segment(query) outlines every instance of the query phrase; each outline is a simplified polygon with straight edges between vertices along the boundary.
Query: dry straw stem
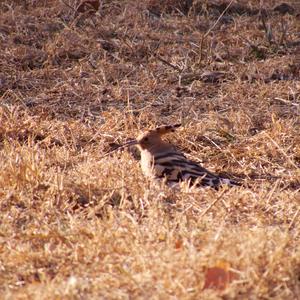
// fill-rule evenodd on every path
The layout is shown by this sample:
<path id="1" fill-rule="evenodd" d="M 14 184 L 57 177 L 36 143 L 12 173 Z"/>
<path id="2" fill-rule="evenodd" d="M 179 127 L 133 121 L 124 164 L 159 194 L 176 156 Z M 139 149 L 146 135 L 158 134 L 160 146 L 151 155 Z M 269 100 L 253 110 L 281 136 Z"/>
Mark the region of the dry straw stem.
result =
<path id="1" fill-rule="evenodd" d="M 231 0 L 223 11 L 212 26 L 210 27 L 208 31 L 204 34 L 203 35 L 200 42 L 200 56 L 198 61 L 198 65 L 200 65 L 202 61 L 203 49 L 203 44 L 205 39 L 211 32 L 214 29 L 226 12 L 230 7 L 234 1 L 235 0 Z"/>
<path id="2" fill-rule="evenodd" d="M 269 134 L 265 132 L 265 134 L 267 137 L 275 146 L 286 158 L 289 163 L 296 169 L 300 169 L 299 168 L 291 159 L 282 148 L 282 147 L 279 146 L 274 139 L 271 138 Z"/>
<path id="3" fill-rule="evenodd" d="M 223 194 L 227 191 L 226 187 L 219 196 L 218 194 L 218 196 L 205 210 L 201 213 L 200 218 L 201 218 L 220 200 L 221 199 L 222 199 Z"/>
<path id="4" fill-rule="evenodd" d="M 296 221 L 299 215 L 300 209 L 300 208 L 298 208 L 293 217 L 290 223 L 288 228 L 291 229 Z"/>

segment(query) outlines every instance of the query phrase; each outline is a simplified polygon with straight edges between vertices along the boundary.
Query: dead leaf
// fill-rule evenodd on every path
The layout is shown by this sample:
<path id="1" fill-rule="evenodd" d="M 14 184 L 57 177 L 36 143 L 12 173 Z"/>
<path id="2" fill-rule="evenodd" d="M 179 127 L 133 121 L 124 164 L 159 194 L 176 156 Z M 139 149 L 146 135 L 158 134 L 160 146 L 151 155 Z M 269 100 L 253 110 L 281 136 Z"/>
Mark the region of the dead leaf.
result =
<path id="1" fill-rule="evenodd" d="M 158 237 L 158 241 L 161 242 L 165 242 L 167 237 L 165 233 L 160 233 Z"/>
<path id="2" fill-rule="evenodd" d="M 176 250 L 177 248 L 177 250 L 182 248 L 183 244 L 183 243 L 182 239 L 179 239 L 175 241 L 175 245 L 174 246 Z"/>
<path id="3" fill-rule="evenodd" d="M 229 263 L 224 261 L 221 261 L 216 264 L 216 266 L 207 268 L 205 274 L 205 283 L 203 289 L 212 289 L 223 290 L 236 278 L 236 274 L 229 270 L 230 266 Z"/>
<path id="4" fill-rule="evenodd" d="M 83 13 L 89 11 L 98 11 L 100 4 L 99 0 L 88 0 L 84 1 L 77 7 L 76 12 L 79 13 Z"/>

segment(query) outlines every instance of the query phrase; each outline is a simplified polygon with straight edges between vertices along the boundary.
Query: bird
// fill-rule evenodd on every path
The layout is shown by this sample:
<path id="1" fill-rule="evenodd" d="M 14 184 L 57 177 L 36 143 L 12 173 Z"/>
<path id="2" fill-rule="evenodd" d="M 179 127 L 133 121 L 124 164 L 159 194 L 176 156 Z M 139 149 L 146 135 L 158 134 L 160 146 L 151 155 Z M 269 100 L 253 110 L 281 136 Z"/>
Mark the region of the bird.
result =
<path id="1" fill-rule="evenodd" d="M 162 139 L 163 136 L 176 130 L 182 124 L 175 124 L 173 125 L 166 125 L 158 127 L 152 130 L 149 130 L 139 135 L 136 139 L 124 144 L 124 146 L 130 146 L 135 145 L 139 149 L 141 156 L 140 162 L 142 171 L 145 177 L 155 180 L 165 180 L 167 184 L 172 186 L 181 182 L 187 182 L 190 186 L 194 185 L 198 186 L 211 187 L 217 190 L 221 185 L 236 186 L 241 184 L 233 180 L 221 177 L 209 171 L 196 162 L 187 158 L 181 151 L 177 150 L 174 145 Z"/>

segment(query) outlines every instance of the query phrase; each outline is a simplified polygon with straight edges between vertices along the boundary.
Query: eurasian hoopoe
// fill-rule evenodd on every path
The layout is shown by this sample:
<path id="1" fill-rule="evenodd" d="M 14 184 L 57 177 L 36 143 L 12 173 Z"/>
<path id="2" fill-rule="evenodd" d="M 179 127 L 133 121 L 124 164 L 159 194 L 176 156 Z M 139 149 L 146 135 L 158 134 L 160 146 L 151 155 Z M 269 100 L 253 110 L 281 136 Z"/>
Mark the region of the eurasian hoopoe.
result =
<path id="1" fill-rule="evenodd" d="M 173 145 L 161 139 L 162 136 L 170 132 L 174 132 L 181 124 L 176 124 L 174 125 L 157 127 L 156 129 L 148 131 L 138 136 L 136 140 L 127 143 L 126 146 L 135 145 L 136 144 L 141 153 L 141 165 L 142 171 L 146 177 L 153 179 L 166 179 L 167 183 L 174 184 L 183 181 L 187 181 L 191 184 L 195 184 L 198 186 L 208 186 L 216 188 L 223 184 L 226 184 L 231 186 L 236 185 L 241 185 L 236 182 L 229 179 L 219 177 L 219 176 L 212 173 L 202 167 L 197 163 L 189 159 L 183 154 L 175 149 Z"/>

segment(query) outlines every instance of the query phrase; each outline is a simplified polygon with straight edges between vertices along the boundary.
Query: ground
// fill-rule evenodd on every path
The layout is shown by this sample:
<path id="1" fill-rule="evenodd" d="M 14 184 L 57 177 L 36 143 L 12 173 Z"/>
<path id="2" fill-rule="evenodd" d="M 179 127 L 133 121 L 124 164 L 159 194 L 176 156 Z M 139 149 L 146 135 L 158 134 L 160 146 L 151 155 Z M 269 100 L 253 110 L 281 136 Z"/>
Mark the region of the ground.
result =
<path id="1" fill-rule="evenodd" d="M 5 299 L 299 299 L 300 291 L 300 80 L 300 9 L 298 1 L 230 1 L 113 1 L 72 1 L 3 0 L 0 4 L 0 239 L 0 295 Z M 163 185 L 154 185 L 142 176 L 135 149 L 115 149 L 141 132 L 162 124 L 172 124 L 182 122 L 181 129 L 168 137 L 181 151 L 210 170 L 243 182 L 243 186 L 217 190 L 188 188 L 184 183 L 180 190 L 173 190 Z"/>

